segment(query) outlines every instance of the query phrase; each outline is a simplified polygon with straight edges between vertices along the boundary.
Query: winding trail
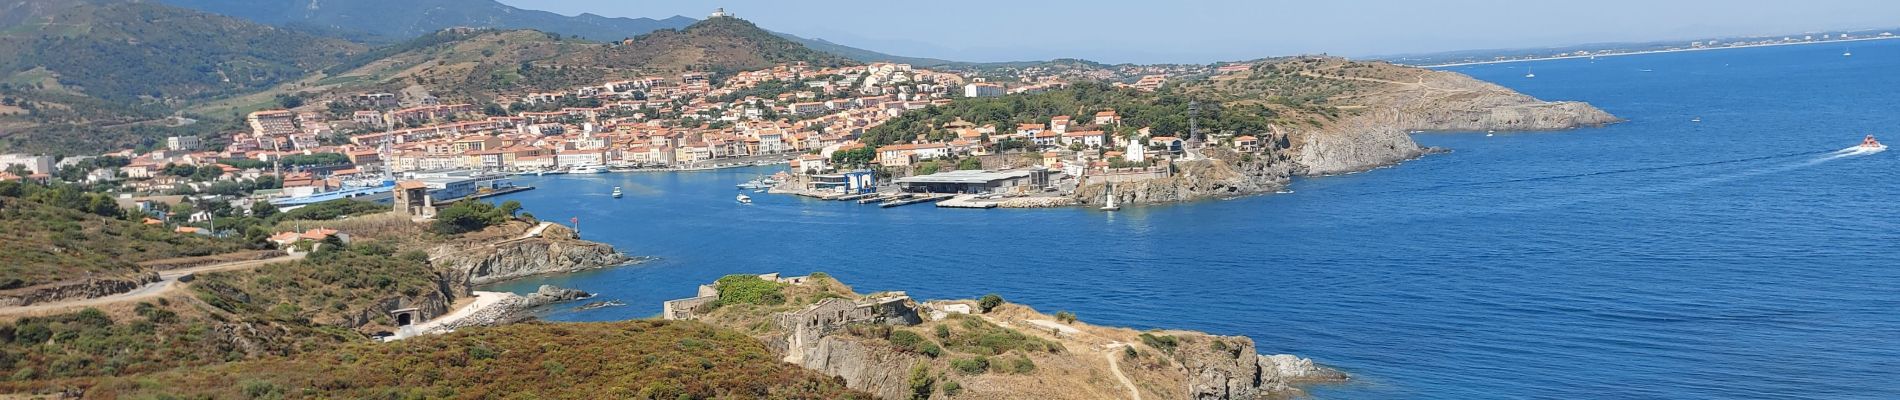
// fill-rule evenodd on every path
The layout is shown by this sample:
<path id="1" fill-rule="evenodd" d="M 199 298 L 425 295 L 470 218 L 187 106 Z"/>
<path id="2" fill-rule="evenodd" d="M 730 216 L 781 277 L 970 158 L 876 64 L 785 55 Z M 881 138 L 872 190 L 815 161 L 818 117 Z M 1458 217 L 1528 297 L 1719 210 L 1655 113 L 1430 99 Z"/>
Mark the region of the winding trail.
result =
<path id="1" fill-rule="evenodd" d="M 1140 392 L 1135 384 L 1121 371 L 1115 350 L 1121 348 L 1129 346 L 1128 344 L 1116 342 L 1108 346 L 1109 351 L 1103 354 L 1109 363 L 1111 371 L 1116 378 L 1127 388 L 1131 399 L 1138 400 L 1142 399 Z"/>
<path id="2" fill-rule="evenodd" d="M 0 308 L 0 317 L 32 316 L 53 314 L 91 307 L 146 300 L 160 296 L 189 285 L 180 281 L 197 274 L 249 269 L 269 264 L 301 260 L 305 255 L 300 253 L 267 259 L 231 262 L 189 268 L 161 271 L 159 280 L 128 292 L 113 295 L 84 299 L 11 307 Z"/>

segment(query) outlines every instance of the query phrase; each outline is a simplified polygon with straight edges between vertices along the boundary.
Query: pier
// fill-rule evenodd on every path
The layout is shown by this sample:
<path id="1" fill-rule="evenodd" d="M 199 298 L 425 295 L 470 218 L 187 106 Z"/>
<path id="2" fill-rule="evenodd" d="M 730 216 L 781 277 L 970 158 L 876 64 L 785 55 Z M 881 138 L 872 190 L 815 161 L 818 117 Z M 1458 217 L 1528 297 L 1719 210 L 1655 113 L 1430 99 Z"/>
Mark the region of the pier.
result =
<path id="1" fill-rule="evenodd" d="M 982 201 L 977 196 L 969 195 L 964 195 L 938 202 L 936 206 L 942 208 L 990 209 L 999 207 L 998 202 L 992 201 Z"/>
<path id="2" fill-rule="evenodd" d="M 940 201 L 952 198 L 955 195 L 943 194 L 936 195 L 924 194 L 916 194 L 903 199 L 898 199 L 885 202 L 878 205 L 883 208 L 889 208 L 915 204 Z"/>

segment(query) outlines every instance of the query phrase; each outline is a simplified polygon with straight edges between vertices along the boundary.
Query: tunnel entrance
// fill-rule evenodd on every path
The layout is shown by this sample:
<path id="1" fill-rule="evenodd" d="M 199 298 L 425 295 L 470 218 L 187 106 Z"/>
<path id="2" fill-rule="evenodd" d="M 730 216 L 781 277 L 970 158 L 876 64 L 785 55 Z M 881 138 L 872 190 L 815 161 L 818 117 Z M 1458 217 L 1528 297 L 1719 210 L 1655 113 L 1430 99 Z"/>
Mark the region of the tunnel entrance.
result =
<path id="1" fill-rule="evenodd" d="M 418 315 L 418 309 L 414 308 L 408 308 L 391 311 L 391 313 L 395 320 L 396 326 L 400 327 L 412 325 L 416 322 Z"/>

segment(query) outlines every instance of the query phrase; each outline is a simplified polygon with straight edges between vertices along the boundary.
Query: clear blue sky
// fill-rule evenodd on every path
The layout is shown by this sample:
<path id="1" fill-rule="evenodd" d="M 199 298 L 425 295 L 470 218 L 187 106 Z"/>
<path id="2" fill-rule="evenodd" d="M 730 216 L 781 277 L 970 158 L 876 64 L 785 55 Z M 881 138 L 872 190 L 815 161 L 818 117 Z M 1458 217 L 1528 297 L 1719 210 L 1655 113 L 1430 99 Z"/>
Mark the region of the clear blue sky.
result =
<path id="1" fill-rule="evenodd" d="M 1567 1 L 1443 0 L 1373 1 L 1331 0 L 1279 1 L 1216 0 L 1131 1 L 1127 0 L 1063 1 L 1015 0 L 892 1 L 804 0 L 500 0 L 510 5 L 571 15 L 587 12 L 605 16 L 662 18 L 677 15 L 700 18 L 719 6 L 765 28 L 893 54 L 970 61 L 1038 60 L 1069 56 L 1107 62 L 1206 62 L 1313 53 L 1360 56 L 1480 49 L 1537 47 L 1606 42 L 1696 39 L 1725 36 L 1900 27 L 1900 0 L 1573 0 Z"/>

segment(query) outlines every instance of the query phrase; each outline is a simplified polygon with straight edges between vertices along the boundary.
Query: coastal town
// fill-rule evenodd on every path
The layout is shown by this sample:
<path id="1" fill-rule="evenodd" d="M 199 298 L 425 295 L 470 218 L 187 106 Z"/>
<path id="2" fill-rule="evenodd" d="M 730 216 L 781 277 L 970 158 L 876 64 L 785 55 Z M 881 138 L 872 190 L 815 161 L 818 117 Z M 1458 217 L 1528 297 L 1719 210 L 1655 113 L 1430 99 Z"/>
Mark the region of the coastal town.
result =
<path id="1" fill-rule="evenodd" d="M 959 120 L 937 126 L 911 140 L 873 145 L 860 140 L 861 134 L 906 113 L 965 100 L 1040 93 L 1069 87 L 1068 73 L 1052 67 L 1008 69 L 1009 79 L 883 63 L 824 68 L 794 63 L 722 76 L 698 72 L 609 81 L 557 91 L 506 94 L 478 104 L 475 99 L 444 100 L 424 91 L 333 93 L 292 107 L 251 111 L 243 119 L 248 130 L 166 138 L 162 147 L 147 150 L 127 149 L 92 156 L 0 155 L 0 179 L 107 183 L 118 188 L 120 204 L 175 223 L 212 229 L 210 212 L 170 213 L 180 201 L 228 203 L 230 207 L 196 207 L 241 211 L 263 201 L 286 210 L 337 199 L 416 204 L 396 207 L 431 216 L 433 205 L 530 189 L 510 182 L 509 176 L 691 170 L 785 164 L 784 172 L 744 185 L 749 189 L 892 206 L 952 200 L 939 205 L 968 208 L 1061 206 L 1076 203 L 1068 196 L 1093 176 L 1101 183 L 1167 175 L 1171 158 L 1188 157 L 1199 142 L 1187 132 L 1157 133 L 1147 126 L 1127 126 L 1115 109 L 1090 109 L 1016 126 L 979 125 Z M 1177 76 L 1245 72 L 1254 65 L 1237 63 L 1220 66 L 1154 66 L 1121 72 L 1146 73 L 1112 85 L 1119 89 L 1153 92 Z M 1243 151 L 1260 150 L 1262 138 L 1229 134 L 1209 142 Z M 402 192 L 426 187 L 427 202 Z M 731 18 L 722 10 L 710 18 Z"/>

